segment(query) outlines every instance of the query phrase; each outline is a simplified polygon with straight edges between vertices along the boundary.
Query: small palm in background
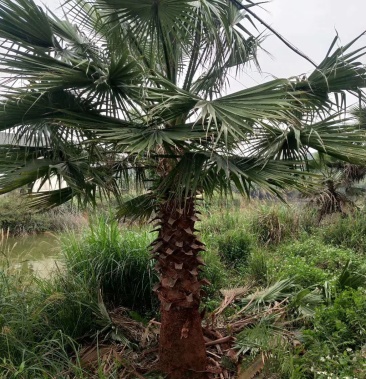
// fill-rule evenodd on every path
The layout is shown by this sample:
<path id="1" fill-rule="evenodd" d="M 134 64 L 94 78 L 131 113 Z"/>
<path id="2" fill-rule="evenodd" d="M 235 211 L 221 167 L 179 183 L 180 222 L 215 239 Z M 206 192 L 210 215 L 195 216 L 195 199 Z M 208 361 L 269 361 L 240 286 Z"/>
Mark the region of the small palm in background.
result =
<path id="1" fill-rule="evenodd" d="M 338 160 L 328 155 L 327 154 L 311 154 L 312 159 L 309 163 L 309 168 L 320 175 L 315 180 L 315 186 L 303 195 L 309 200 L 309 204 L 318 208 L 318 222 L 325 218 L 324 217 L 335 213 L 339 213 L 343 216 L 348 215 L 357 209 L 359 204 L 363 208 L 365 196 L 365 188 L 361 185 L 366 176 L 366 166 L 363 164 L 354 164 Z M 365 116 L 366 108 L 357 108 L 352 110 L 352 114 L 357 118 L 359 130 L 365 130 Z"/>

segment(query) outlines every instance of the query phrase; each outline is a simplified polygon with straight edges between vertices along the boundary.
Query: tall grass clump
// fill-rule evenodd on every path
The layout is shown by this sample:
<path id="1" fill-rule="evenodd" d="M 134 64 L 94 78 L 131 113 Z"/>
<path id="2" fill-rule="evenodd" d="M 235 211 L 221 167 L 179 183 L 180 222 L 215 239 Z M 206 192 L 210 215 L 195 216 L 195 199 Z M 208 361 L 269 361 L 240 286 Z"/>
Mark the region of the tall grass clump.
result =
<path id="1" fill-rule="evenodd" d="M 92 343 L 93 339 L 100 335 L 104 336 L 111 331 L 116 332 L 99 291 L 95 278 L 76 270 L 72 272 L 69 267 L 62 267 L 51 275 L 49 279 L 42 279 L 35 277 L 31 271 L 27 272 L 19 270 L 16 266 L 12 266 L 10 260 L 12 249 L 8 241 L 8 234 L 2 232 L 0 239 L 0 378 L 9 379 L 17 378 L 26 379 L 55 378 L 92 378 L 81 365 L 79 361 L 79 350 L 82 343 Z M 89 235 L 90 243 L 94 240 L 94 245 L 103 246 L 101 239 L 105 242 L 104 248 L 110 248 L 116 241 L 113 237 L 116 233 L 110 230 L 106 224 L 103 230 L 102 221 L 98 224 L 99 230 L 106 232 L 98 237 Z M 118 331 L 118 338 L 123 338 L 122 332 Z M 114 377 L 106 373 L 105 379 Z M 120 246 L 125 246 L 122 242 Z"/>
<path id="2" fill-rule="evenodd" d="M 265 253 L 261 252 L 254 251 L 249 258 L 247 266 L 245 271 L 250 282 L 253 282 L 263 286 L 268 285 L 271 281 L 269 273 L 268 262 L 268 258 Z"/>
<path id="3" fill-rule="evenodd" d="M 90 227 L 81 234 L 70 234 L 63 240 L 62 247 L 67 273 L 75 277 L 82 277 L 89 282 L 91 288 L 100 289 L 104 302 L 112 307 L 123 306 L 140 313 L 148 313 L 156 310 L 157 303 L 152 289 L 157 280 L 154 268 L 154 263 L 148 251 L 148 247 L 155 237 L 146 230 L 132 230 L 120 229 L 118 223 L 114 220 L 109 220 L 104 217 L 91 219 Z"/>
<path id="4" fill-rule="evenodd" d="M 356 250 L 361 253 L 366 253 L 366 215 L 364 211 L 359 211 L 346 217 L 339 217 L 326 225 L 323 226 L 321 233 L 324 242 L 338 246 L 341 246 Z"/>
<path id="5" fill-rule="evenodd" d="M 292 207 L 283 205 L 271 206 L 264 205 L 255 213 L 252 214 L 251 226 L 251 230 L 254 235 L 256 235 L 258 242 L 265 245 L 276 245 L 285 240 L 290 238 L 294 239 L 298 238 L 301 232 L 299 210 Z"/>

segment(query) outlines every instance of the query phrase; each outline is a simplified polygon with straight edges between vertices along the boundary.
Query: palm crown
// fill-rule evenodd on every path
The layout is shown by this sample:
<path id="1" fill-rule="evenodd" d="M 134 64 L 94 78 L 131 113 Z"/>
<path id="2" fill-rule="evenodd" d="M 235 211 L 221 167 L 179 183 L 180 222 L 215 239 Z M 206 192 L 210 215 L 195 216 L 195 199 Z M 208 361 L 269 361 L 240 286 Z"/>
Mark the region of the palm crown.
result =
<path id="1" fill-rule="evenodd" d="M 17 135 L 29 142 L 29 146 L 6 151 L 2 158 L 1 192 L 6 192 L 41 177 L 60 174 L 68 184 L 62 196 L 51 193 L 42 195 L 40 204 L 48 205 L 78 195 L 92 199 L 95 185 L 118 194 L 117 178 L 127 178 L 133 169 L 138 179 L 144 179 L 144 168 L 163 170 L 153 187 L 157 194 L 165 193 L 174 185 L 175 192 L 203 190 L 210 194 L 214 189 L 230 190 L 232 181 L 241 192 L 247 192 L 252 182 L 274 191 L 278 187 L 295 183 L 288 166 L 277 158 L 300 158 L 311 147 L 347 160 L 363 160 L 366 155 L 358 143 L 365 138 L 352 126 L 341 124 L 337 118 L 323 119 L 332 109 L 329 92 L 359 91 L 365 82 L 365 68 L 356 61 L 364 51 L 347 52 L 350 45 L 331 53 L 307 79 L 276 80 L 226 96 L 220 96 L 228 82 L 228 71 L 234 69 L 238 73 L 245 64 L 256 61 L 256 52 L 259 41 L 246 27 L 251 18 L 229 1 L 139 1 L 96 0 L 92 2 L 75 0 L 66 4 L 67 18 L 62 20 L 50 13 L 46 14 L 30 0 L 0 1 L 0 35 L 4 41 L 2 52 L 3 98 L 0 126 L 1 131 L 16 127 Z M 313 122 L 315 114 L 321 116 L 317 123 Z M 255 6 L 249 1 L 246 7 Z"/>
<path id="2" fill-rule="evenodd" d="M 354 41 L 343 48 L 335 48 L 336 38 L 322 63 L 306 78 L 279 79 L 223 96 L 231 74 L 238 75 L 247 64 L 257 64 L 256 54 L 261 38 L 252 33 L 254 21 L 251 17 L 257 5 L 251 1 L 209 0 L 91 0 L 70 0 L 65 3 L 63 20 L 50 12 L 46 13 L 31 0 L 0 0 L 0 20 L 2 91 L 0 114 L 0 131 L 13 130 L 27 145 L 0 146 L 0 194 L 39 180 L 46 181 L 52 176 L 63 177 L 67 188 L 34 195 L 35 206 L 49 207 L 78 196 L 86 200 L 94 200 L 97 188 L 119 196 L 122 181 L 127 181 L 133 176 L 139 184 L 149 180 L 150 191 L 120 206 L 120 214 L 149 216 L 156 209 L 161 227 L 153 252 L 162 279 L 157 289 L 162 305 L 161 345 L 170 338 L 176 338 L 176 359 L 172 359 L 166 346 L 161 348 L 163 370 L 172 374 L 178 364 L 201 371 L 205 361 L 204 354 L 196 351 L 193 361 L 182 359 L 183 353 L 191 346 L 203 344 L 202 332 L 198 340 L 178 338 L 185 323 L 176 326 L 172 317 L 197 320 L 201 283 L 197 277 L 197 267 L 202 263 L 197 255 L 203 248 L 194 234 L 194 195 L 198 190 L 210 194 L 217 190 L 228 194 L 234 186 L 243 194 L 248 194 L 253 183 L 275 193 L 290 186 L 301 187 L 297 169 L 304 167 L 310 148 L 355 163 L 364 163 L 366 156 L 364 131 L 356 125 L 341 119 L 330 94 L 335 93 L 340 105 L 346 92 L 359 93 L 366 81 L 366 68 L 357 60 L 365 54 L 365 49 L 350 50 Z M 169 322 L 175 324 L 175 333 L 172 337 L 164 326 Z"/>

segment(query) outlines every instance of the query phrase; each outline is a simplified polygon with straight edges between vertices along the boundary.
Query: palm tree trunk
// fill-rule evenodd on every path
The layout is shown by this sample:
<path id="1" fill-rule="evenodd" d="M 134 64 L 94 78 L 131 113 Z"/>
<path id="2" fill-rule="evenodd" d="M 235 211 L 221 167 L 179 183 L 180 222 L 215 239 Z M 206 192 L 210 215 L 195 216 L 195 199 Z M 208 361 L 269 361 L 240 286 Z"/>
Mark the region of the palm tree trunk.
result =
<path id="1" fill-rule="evenodd" d="M 200 379 L 207 378 L 206 370 L 207 362 L 206 352 L 199 311 L 202 281 L 198 279 L 199 266 L 203 264 L 198 255 L 204 249 L 203 244 L 196 238 L 194 226 L 197 220 L 193 196 L 183 201 L 167 200 L 161 205 L 158 217 L 160 221 L 160 228 L 158 238 L 153 242 L 154 247 L 152 252 L 157 260 L 157 269 L 160 274 L 160 282 L 156 290 L 161 304 L 161 324 L 159 352 L 160 356 L 160 369 L 169 375 L 170 379 L 195 378 Z"/>

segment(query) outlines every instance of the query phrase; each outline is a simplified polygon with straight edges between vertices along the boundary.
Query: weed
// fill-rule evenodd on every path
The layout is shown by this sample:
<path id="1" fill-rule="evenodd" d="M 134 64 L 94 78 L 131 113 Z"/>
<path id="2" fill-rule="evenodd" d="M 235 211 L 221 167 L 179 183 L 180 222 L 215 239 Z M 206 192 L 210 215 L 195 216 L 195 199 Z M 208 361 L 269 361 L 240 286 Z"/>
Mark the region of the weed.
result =
<path id="1" fill-rule="evenodd" d="M 83 283 L 74 282 L 74 286 L 61 287 L 59 280 L 55 278 L 53 283 L 35 279 L 31 276 L 26 276 L 5 266 L 0 266 L 0 378 L 18 378 L 31 379 L 52 377 L 60 372 L 66 367 L 72 367 L 69 356 L 72 351 L 77 352 L 77 346 L 73 338 L 79 338 L 90 332 L 97 330 L 98 310 L 96 297 L 89 293 Z"/>
<path id="2" fill-rule="evenodd" d="M 351 377 L 364 378 L 364 372 L 366 365 L 366 361 L 363 350 L 366 342 L 366 324 L 364 315 L 366 310 L 366 299 L 364 290 L 350 290 L 342 291 L 331 306 L 317 308 L 313 329 L 304 331 L 304 338 L 307 350 L 304 356 L 296 358 L 299 366 L 306 367 L 307 374 L 317 373 L 326 373 L 318 376 L 321 378 L 329 377 L 333 378 L 337 377 Z"/>
<path id="3" fill-rule="evenodd" d="M 224 211 L 220 211 L 206 216 L 200 223 L 199 225 L 201 233 L 205 236 L 209 236 L 214 238 L 219 235 L 228 231 L 235 230 L 239 228 L 243 229 L 243 227 L 246 223 L 246 215 L 241 213 L 237 211 L 232 212 Z"/>

